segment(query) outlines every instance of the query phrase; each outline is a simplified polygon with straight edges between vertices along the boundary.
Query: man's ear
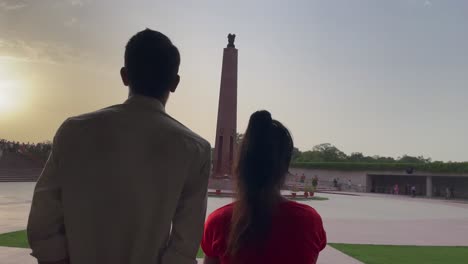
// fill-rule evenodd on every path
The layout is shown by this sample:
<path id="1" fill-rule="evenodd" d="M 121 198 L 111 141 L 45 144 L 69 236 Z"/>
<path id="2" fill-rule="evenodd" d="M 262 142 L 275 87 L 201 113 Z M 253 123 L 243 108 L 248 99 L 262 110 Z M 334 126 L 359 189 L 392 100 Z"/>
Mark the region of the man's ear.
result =
<path id="1" fill-rule="evenodd" d="M 170 87 L 170 92 L 173 93 L 175 92 L 180 81 L 180 77 L 178 74 L 172 83 Z"/>
<path id="2" fill-rule="evenodd" d="M 123 66 L 120 70 L 120 73 L 122 81 L 125 86 L 128 86 L 129 84 L 128 73 L 126 68 L 124 67 Z"/>

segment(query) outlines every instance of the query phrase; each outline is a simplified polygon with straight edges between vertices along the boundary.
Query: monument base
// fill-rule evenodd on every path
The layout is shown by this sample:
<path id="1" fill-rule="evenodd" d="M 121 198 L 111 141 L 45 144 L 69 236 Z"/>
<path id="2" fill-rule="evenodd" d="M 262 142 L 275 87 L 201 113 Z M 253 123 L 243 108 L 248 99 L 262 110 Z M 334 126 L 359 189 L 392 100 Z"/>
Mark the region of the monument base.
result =
<path id="1" fill-rule="evenodd" d="M 232 176 L 230 175 L 215 175 L 211 178 L 215 179 L 220 180 L 231 180 Z"/>
<path id="2" fill-rule="evenodd" d="M 227 177 L 222 176 L 220 177 L 214 177 L 209 179 L 208 188 L 208 189 L 219 190 L 234 190 L 235 184 L 234 186 L 234 181 L 229 176 Z"/>

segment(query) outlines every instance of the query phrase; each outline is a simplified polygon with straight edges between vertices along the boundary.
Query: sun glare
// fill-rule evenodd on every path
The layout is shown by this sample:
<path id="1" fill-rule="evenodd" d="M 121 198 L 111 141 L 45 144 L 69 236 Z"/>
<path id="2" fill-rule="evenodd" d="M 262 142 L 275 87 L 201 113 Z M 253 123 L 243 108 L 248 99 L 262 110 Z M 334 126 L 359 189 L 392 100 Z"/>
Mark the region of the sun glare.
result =
<path id="1" fill-rule="evenodd" d="M 17 106 L 18 100 L 19 102 L 18 93 L 18 83 L 17 81 L 7 80 L 0 80 L 0 113 L 8 113 L 14 111 Z"/>

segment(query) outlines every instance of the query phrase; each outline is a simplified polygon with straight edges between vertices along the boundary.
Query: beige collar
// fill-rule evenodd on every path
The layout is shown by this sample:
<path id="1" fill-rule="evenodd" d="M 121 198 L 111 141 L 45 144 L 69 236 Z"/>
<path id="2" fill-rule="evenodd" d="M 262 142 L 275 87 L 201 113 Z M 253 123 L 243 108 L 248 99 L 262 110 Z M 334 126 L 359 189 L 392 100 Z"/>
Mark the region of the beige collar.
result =
<path id="1" fill-rule="evenodd" d="M 155 110 L 165 112 L 165 108 L 161 101 L 155 98 L 146 96 L 138 95 L 132 95 L 123 103 L 126 104 L 134 104 L 136 105 L 149 107 Z"/>

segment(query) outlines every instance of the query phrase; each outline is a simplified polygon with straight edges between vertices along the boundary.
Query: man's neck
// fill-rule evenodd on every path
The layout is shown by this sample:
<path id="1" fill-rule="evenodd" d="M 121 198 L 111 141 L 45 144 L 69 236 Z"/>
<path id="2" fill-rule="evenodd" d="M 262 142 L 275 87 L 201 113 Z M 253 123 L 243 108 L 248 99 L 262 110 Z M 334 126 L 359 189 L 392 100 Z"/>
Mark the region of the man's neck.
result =
<path id="1" fill-rule="evenodd" d="M 133 96 L 142 96 L 150 98 L 157 100 L 165 107 L 168 100 L 168 96 L 164 98 L 160 98 L 154 97 L 138 94 L 136 94 L 131 91 L 129 91 L 128 98 L 132 97 Z"/>

